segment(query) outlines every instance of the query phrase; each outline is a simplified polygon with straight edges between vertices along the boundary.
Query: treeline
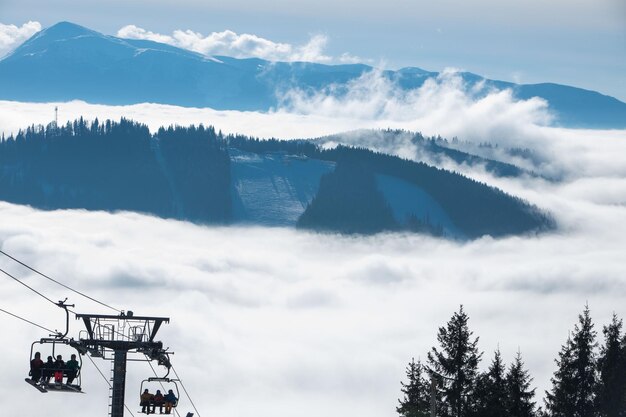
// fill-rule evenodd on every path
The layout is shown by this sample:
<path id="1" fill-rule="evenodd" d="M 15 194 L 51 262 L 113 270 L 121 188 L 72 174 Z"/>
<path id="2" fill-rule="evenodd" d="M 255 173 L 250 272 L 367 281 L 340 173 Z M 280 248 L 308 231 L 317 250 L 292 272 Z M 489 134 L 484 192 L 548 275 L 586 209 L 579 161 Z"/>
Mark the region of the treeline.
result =
<path id="1" fill-rule="evenodd" d="M 525 367 L 520 351 L 508 367 L 504 364 L 500 352 L 496 350 L 486 371 L 480 371 L 479 367 L 483 354 L 478 348 L 478 337 L 474 337 L 468 325 L 469 318 L 461 306 L 444 327 L 439 328 L 437 336 L 438 346 L 433 347 L 427 354 L 427 360 L 425 364 L 411 360 L 406 369 L 406 382 L 401 383 L 402 396 L 396 410 L 401 417 L 539 417 L 626 417 L 626 334 L 622 333 L 623 323 L 614 313 L 611 323 L 603 327 L 604 341 L 600 347 L 587 306 L 579 317 L 578 322 L 558 354 L 556 361 L 557 369 L 551 379 L 552 387 L 545 394 L 544 405 L 538 405 L 535 390 L 531 385 L 533 380 Z"/>
<path id="2" fill-rule="evenodd" d="M 231 135 L 226 135 L 225 139 L 230 146 L 243 151 L 261 154 L 271 152 L 280 152 L 292 155 L 300 155 L 315 159 L 323 159 L 324 152 L 314 143 L 308 140 L 282 140 L 274 138 L 265 139 L 261 139 L 243 135 Z"/>
<path id="3" fill-rule="evenodd" d="M 162 128 L 152 136 L 147 126 L 123 118 L 118 122 L 107 120 L 102 123 L 97 119 L 90 123 L 81 118 L 65 125 L 32 126 L 0 141 L 0 199 L 45 209 L 79 208 L 110 211 L 127 210 L 154 214 L 163 217 L 172 217 L 207 222 L 224 222 L 230 220 L 230 161 L 224 139 L 211 127 L 198 126 Z"/>
<path id="4" fill-rule="evenodd" d="M 413 132 L 401 129 L 386 129 L 374 131 L 366 131 L 357 134 L 364 136 L 373 135 L 383 143 L 393 144 L 395 142 L 400 141 L 399 146 L 404 146 L 403 141 L 408 139 L 417 148 L 418 152 L 422 152 L 427 153 L 428 159 L 441 164 L 446 158 L 451 160 L 460 165 L 465 164 L 471 166 L 479 165 L 489 172 L 496 176 L 503 177 L 517 177 L 529 173 L 512 164 L 475 155 L 459 150 L 454 147 L 459 143 L 458 138 L 455 137 L 450 141 L 440 136 L 425 136 L 419 132 Z M 326 142 L 331 141 L 339 143 L 342 141 L 341 135 L 332 135 L 313 140 Z"/>

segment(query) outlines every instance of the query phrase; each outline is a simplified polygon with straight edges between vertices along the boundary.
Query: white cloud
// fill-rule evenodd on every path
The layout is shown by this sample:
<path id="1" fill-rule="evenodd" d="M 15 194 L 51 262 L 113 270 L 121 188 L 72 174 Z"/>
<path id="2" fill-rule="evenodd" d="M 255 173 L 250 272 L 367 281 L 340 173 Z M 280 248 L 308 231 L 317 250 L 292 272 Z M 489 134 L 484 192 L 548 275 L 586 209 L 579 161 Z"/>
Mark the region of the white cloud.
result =
<path id="1" fill-rule="evenodd" d="M 0 23 L 0 58 L 17 47 L 18 46 L 33 35 L 41 30 L 41 23 L 34 21 L 29 21 L 21 26 L 9 25 Z"/>
<path id="2" fill-rule="evenodd" d="M 118 31 L 117 36 L 122 38 L 135 39 L 145 39 L 168 44 L 200 53 L 206 55 L 222 55 L 240 58 L 256 57 L 274 61 L 341 62 L 356 62 L 358 58 L 346 53 L 335 59 L 324 52 L 328 42 L 328 37 L 319 34 L 312 36 L 306 44 L 297 46 L 292 44 L 275 42 L 252 34 L 241 34 L 228 30 L 220 32 L 213 32 L 205 36 L 200 33 L 189 30 L 176 30 L 170 35 L 155 33 L 133 25 L 127 25 Z"/>
<path id="3" fill-rule="evenodd" d="M 484 91 L 481 83 L 469 91 L 455 69 L 446 69 L 437 78 L 428 78 L 420 88 L 406 91 L 378 71 L 371 71 L 343 86 L 333 85 L 321 91 L 290 90 L 283 95 L 281 110 L 292 113 L 340 118 L 383 121 L 389 126 L 421 131 L 430 134 L 439 134 L 449 137 L 458 136 L 466 140 L 479 141 L 508 140 L 512 142 L 524 135 L 529 127 L 546 125 L 551 119 L 547 101 L 537 98 L 517 101 L 510 90 Z"/>

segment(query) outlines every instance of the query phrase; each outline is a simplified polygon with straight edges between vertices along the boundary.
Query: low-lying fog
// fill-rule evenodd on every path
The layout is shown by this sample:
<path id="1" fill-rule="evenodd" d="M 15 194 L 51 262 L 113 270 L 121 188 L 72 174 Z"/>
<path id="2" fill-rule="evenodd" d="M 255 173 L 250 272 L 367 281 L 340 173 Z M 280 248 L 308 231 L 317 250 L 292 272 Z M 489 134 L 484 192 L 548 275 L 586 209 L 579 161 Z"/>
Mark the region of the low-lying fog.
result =
<path id="1" fill-rule="evenodd" d="M 463 303 L 487 364 L 497 346 L 508 363 L 520 349 L 541 397 L 555 368 L 553 360 L 587 302 L 599 333 L 613 312 L 626 319 L 626 162 L 626 135 L 624 131 L 592 131 L 542 127 L 549 114 L 541 101 L 516 102 L 504 91 L 477 100 L 466 97 L 442 80 L 431 95 L 434 111 L 420 110 L 421 97 L 398 97 L 389 91 L 380 102 L 397 100 L 399 110 L 374 110 L 370 113 L 332 113 L 332 99 L 320 97 L 319 106 L 309 107 L 292 99 L 286 107 L 271 113 L 223 112 L 149 104 L 113 108 L 76 102 L 59 104 L 60 119 L 128 117 L 151 125 L 205 123 L 230 132 L 283 137 L 310 137 L 369 127 L 407 128 L 478 143 L 485 140 L 503 145 L 533 148 L 542 158 L 537 171 L 562 178 L 552 182 L 536 178 L 496 179 L 479 170 L 459 166 L 469 174 L 528 199 L 554 214 L 560 229 L 549 234 L 498 239 L 485 238 L 465 243 L 401 234 L 355 237 L 320 235 L 279 228 L 207 227 L 135 214 L 74 211 L 46 212 L 0 202 L 0 248 L 67 284 L 115 307 L 140 314 L 170 316 L 172 322 L 161 330 L 159 338 L 176 353 L 171 359 L 202 416 L 394 416 L 405 365 L 412 357 L 423 358 L 436 341 L 436 332 Z M 0 318 L 4 332 L 3 413 L 10 415 L 105 415 L 109 387 L 88 359 L 83 365 L 85 395 L 40 394 L 26 384 L 30 343 L 46 333 L 4 314 Z M 54 330 L 64 327 L 62 311 L 10 279 L 0 275 L 1 307 Z M 68 297 L 77 312 L 110 313 L 106 309 L 35 275 L 0 256 L 0 266 L 56 301 Z M 0 102 L 0 131 L 11 132 L 32 123 L 43 123 L 52 119 L 54 104 Z M 140 379 L 153 375 L 147 363 L 132 362 L 129 366 L 127 405 L 137 414 Z M 96 363 L 108 377 L 111 364 L 95 358 Z M 184 397 L 179 408 L 182 415 L 193 408 Z M 71 334 L 77 336 L 82 323 L 71 320 Z M 415 117 L 409 117 L 406 106 L 415 106 Z M 457 113 L 454 124 L 443 122 Z M 362 95 L 378 101 L 372 91 Z M 366 100 L 357 95 L 346 100 Z M 366 143 L 375 148 L 389 145 Z M 407 150 L 385 149 L 400 154 Z"/>

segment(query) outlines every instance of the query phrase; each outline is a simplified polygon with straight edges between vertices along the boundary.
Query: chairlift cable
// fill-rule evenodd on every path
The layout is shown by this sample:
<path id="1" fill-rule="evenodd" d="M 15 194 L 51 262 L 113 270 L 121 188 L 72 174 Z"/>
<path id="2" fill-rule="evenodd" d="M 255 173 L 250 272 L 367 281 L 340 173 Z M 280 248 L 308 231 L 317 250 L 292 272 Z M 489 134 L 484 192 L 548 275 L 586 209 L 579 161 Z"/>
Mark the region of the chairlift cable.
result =
<path id="1" fill-rule="evenodd" d="M 178 375 L 173 365 L 172 364 L 172 369 L 176 377 L 181 384 L 181 388 L 182 387 L 185 394 L 189 400 L 197 416 L 198 417 L 200 417 L 200 414 L 197 409 L 192 399 L 187 391 L 183 382 Z"/>
<path id="2" fill-rule="evenodd" d="M 89 359 L 90 361 L 97 370 L 102 377 L 110 388 L 112 388 L 112 386 L 110 382 L 101 370 L 96 364 L 93 359 L 90 355 L 86 355 Z M 133 413 L 127 405 L 128 404 L 124 403 L 124 406 L 126 410 L 130 413 L 132 417 L 135 417 Z"/>
<path id="3" fill-rule="evenodd" d="M 4 273 L 4 274 L 13 279 L 22 285 L 34 292 L 38 295 L 42 297 L 51 303 L 55 305 L 59 305 L 58 304 L 38 291 L 28 285 L 19 279 L 4 270 L 0 268 L 0 272 Z"/>
<path id="4" fill-rule="evenodd" d="M 85 355 L 91 362 L 94 366 L 110 388 L 111 388 L 111 384 L 104 374 L 96 364 L 92 358 L 91 355 Z"/>
<path id="5" fill-rule="evenodd" d="M 57 306 L 59 305 L 58 303 L 53 301 L 38 291 L 29 286 L 19 279 L 4 270 L 0 268 L 0 272 L 4 273 L 6 275 L 34 292 L 53 304 Z M 57 333 L 37 324 L 18 316 L 4 310 L 0 309 L 1 311 L 39 327 L 52 333 Z M 117 330 L 113 331 L 122 337 L 128 339 L 131 337 Z M 76 316 L 78 314 L 70 308 L 67 308 L 68 311 Z"/>
<path id="6" fill-rule="evenodd" d="M 89 296 L 66 285 L 54 279 L 21 261 L 12 256 L 0 249 L 0 254 L 2 254 L 23 266 L 45 278 L 69 290 L 101 305 L 117 312 L 121 313 L 121 310 L 115 308 L 109 305 Z"/>
<path id="7" fill-rule="evenodd" d="M 40 328 L 49 332 L 50 333 L 57 333 L 45 327 L 26 319 L 15 314 L 9 312 L 1 308 L 0 307 L 0 311 L 26 322 L 30 324 Z"/>

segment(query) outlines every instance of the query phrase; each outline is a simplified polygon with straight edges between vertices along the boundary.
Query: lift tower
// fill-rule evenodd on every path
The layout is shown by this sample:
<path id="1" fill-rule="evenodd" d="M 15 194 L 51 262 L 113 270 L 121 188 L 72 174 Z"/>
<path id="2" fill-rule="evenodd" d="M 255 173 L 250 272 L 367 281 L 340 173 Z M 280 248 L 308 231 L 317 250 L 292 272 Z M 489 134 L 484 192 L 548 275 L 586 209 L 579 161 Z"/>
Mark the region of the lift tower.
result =
<path id="1" fill-rule="evenodd" d="M 159 317 L 134 316 L 132 311 L 118 315 L 76 314 L 76 319 L 82 319 L 86 328 L 86 338 L 81 338 L 75 343 L 76 348 L 95 357 L 113 360 L 113 381 L 111 389 L 110 417 L 124 417 L 126 367 L 129 352 L 144 354 L 151 360 L 156 360 L 159 364 L 167 367 L 168 371 L 171 366 L 167 352 L 163 348 L 163 343 L 154 339 L 162 323 L 169 323 L 169 318 Z"/>

